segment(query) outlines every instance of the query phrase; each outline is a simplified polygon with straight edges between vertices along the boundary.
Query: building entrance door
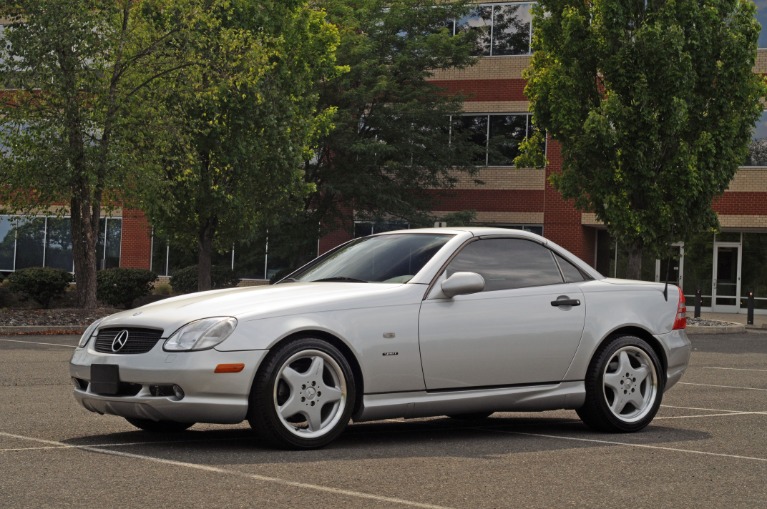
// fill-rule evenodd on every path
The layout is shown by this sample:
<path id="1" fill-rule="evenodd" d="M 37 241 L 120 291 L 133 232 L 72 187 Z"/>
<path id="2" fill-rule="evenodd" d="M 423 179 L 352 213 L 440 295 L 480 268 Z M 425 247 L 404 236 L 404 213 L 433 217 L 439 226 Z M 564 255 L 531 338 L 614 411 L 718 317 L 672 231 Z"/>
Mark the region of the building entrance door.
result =
<path id="1" fill-rule="evenodd" d="M 741 244 L 736 242 L 715 242 L 714 249 L 712 287 L 712 311 L 737 313 L 740 308 L 741 282 Z"/>

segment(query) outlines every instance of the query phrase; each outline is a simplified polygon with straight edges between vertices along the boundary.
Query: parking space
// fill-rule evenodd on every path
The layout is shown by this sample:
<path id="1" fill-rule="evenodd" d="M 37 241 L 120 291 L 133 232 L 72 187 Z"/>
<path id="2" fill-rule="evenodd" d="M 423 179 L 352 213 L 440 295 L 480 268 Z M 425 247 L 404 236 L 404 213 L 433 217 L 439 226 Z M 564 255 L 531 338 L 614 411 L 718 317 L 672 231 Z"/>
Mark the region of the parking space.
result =
<path id="1" fill-rule="evenodd" d="M 185 433 L 165 437 L 139 432 L 120 418 L 91 414 L 76 405 L 71 393 L 67 364 L 77 338 L 70 336 L 19 336 L 0 339 L 0 507 L 298 507 L 441 507 L 464 508 L 493 507 L 764 507 L 767 496 L 767 333 L 750 332 L 738 335 L 692 336 L 694 351 L 690 368 L 680 384 L 666 394 L 659 414 L 647 430 L 636 434 L 597 434 L 586 429 L 572 411 L 511 414 L 499 413 L 482 422 L 464 422 L 443 418 L 381 421 L 351 425 L 342 437 L 324 450 L 303 452 L 274 451 L 265 447 L 244 423 L 236 427 L 197 425 Z"/>

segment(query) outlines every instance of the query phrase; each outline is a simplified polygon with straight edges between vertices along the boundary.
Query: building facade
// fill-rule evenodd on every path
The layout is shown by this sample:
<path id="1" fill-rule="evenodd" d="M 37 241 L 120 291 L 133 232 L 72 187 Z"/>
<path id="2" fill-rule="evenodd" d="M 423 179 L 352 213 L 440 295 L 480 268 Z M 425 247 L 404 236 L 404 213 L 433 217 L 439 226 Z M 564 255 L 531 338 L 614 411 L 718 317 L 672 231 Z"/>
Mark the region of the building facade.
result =
<path id="1" fill-rule="evenodd" d="M 626 256 L 592 214 L 577 210 L 549 185 L 549 176 L 561 170 L 561 155 L 557 143 L 549 142 L 546 147 L 548 165 L 542 169 L 517 168 L 512 165 L 516 146 L 530 131 L 529 103 L 524 94 L 525 81 L 521 75 L 530 63 L 532 24 L 529 2 L 480 2 L 469 16 L 448 22 L 450 31 L 482 29 L 477 64 L 467 69 L 435 72 L 433 82 L 448 91 L 466 94 L 462 118 L 452 120 L 471 130 L 475 141 L 488 147 L 484 160 L 477 160 L 478 172 L 474 177 L 460 177 L 453 194 L 440 200 L 436 215 L 469 210 L 475 211 L 476 225 L 520 228 L 539 233 L 572 251 L 607 276 L 620 277 L 625 274 Z M 668 260 L 643 259 L 643 279 L 678 282 L 691 303 L 697 290 L 702 294 L 704 308 L 717 311 L 744 312 L 749 292 L 754 294 L 757 312 L 767 313 L 767 110 L 755 127 L 749 160 L 740 168 L 725 194 L 713 203 L 722 227 L 718 235 L 703 235 L 685 244 L 671 245 Z M 150 226 L 141 212 L 122 208 L 105 217 L 98 251 L 103 266 L 150 268 L 163 276 L 195 261 L 186 254 L 176 251 L 162 239 L 154 238 Z M 71 238 L 67 245 L 67 218 L 42 215 L 34 219 L 0 215 L 0 272 L 10 272 L 27 266 L 42 265 L 71 269 Z M 278 260 L 270 259 L 266 232 L 261 241 L 247 246 L 234 246 L 232 251 L 220 256 L 216 263 L 229 264 L 243 277 L 269 279 L 283 268 Z M 350 238 L 408 225 L 358 221 L 350 231 L 337 231 L 318 240 L 318 254 Z M 767 30 L 762 30 L 754 73 L 767 74 Z M 763 25 L 767 24 L 767 0 L 757 1 L 758 18 Z M 488 150 L 501 143 L 501 151 Z"/>

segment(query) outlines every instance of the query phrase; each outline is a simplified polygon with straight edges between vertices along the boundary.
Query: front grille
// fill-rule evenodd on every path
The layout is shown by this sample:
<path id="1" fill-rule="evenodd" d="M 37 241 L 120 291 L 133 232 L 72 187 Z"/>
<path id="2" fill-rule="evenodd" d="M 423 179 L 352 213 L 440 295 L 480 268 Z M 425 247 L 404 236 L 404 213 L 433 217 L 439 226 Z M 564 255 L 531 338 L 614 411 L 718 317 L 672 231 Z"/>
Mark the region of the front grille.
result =
<path id="1" fill-rule="evenodd" d="M 96 339 L 95 348 L 97 352 L 105 353 L 128 354 L 139 354 L 149 352 L 157 343 L 161 338 L 163 330 L 140 328 L 106 328 L 100 330 Z M 123 334 L 124 330 L 128 333 L 124 346 L 115 352 L 113 349 L 113 342 L 117 336 Z"/>

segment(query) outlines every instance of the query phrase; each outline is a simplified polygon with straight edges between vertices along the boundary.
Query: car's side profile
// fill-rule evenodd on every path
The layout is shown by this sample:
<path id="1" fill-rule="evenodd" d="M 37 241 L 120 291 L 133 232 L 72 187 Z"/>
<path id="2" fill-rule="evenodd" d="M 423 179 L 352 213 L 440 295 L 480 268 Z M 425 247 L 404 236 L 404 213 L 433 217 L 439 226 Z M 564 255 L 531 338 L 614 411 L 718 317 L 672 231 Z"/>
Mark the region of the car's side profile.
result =
<path id="1" fill-rule="evenodd" d="M 685 333 L 684 298 L 677 286 L 643 282 L 608 279 L 554 243 L 528 232 L 488 228 L 455 228 L 390 232 L 349 242 L 324 255 L 272 286 L 218 291 L 181 296 L 107 317 L 87 330 L 70 362 L 77 400 L 90 411 L 122 416 L 141 429 L 160 431 L 183 430 L 197 422 L 238 423 L 246 418 L 254 429 L 275 445 L 297 448 L 321 447 L 336 438 L 350 421 L 442 415 L 477 418 L 498 411 L 574 409 L 585 423 L 596 430 L 634 432 L 645 427 L 657 413 L 664 392 L 680 379 L 689 361 L 690 345 Z"/>

